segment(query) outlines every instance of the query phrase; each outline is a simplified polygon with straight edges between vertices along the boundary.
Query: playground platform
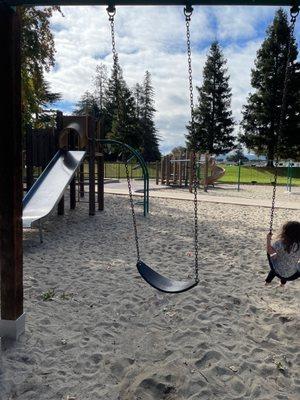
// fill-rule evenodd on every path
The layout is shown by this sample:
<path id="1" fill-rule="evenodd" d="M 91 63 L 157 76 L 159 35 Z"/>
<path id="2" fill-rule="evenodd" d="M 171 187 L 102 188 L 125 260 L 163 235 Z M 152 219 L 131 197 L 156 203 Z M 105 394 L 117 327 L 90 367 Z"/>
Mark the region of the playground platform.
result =
<path id="1" fill-rule="evenodd" d="M 220 184 L 208 190 L 208 192 L 204 192 L 203 189 L 199 189 L 198 196 L 199 202 L 218 203 L 242 206 L 246 206 L 270 208 L 271 204 L 272 186 L 260 186 L 244 185 L 238 193 L 235 185 L 224 185 Z M 193 201 L 194 195 L 188 191 L 188 189 L 170 187 L 163 185 L 156 185 L 154 181 L 150 181 L 149 192 L 150 198 L 161 198 L 179 200 Z M 287 192 L 285 187 L 278 187 L 278 192 L 276 206 L 277 209 L 281 209 L 300 210 L 300 188 L 293 188 L 293 192 Z M 105 185 L 105 193 L 120 195 L 128 195 L 128 190 L 126 180 L 122 180 L 117 183 Z M 133 183 L 134 196 L 143 196 L 143 182 L 135 179 Z"/>

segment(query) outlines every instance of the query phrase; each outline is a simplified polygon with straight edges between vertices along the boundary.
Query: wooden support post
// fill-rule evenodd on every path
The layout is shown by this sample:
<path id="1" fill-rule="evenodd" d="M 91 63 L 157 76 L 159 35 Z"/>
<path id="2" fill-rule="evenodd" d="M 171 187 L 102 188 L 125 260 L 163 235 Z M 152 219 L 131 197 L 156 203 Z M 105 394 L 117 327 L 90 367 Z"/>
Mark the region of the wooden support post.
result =
<path id="1" fill-rule="evenodd" d="M 1 129 L 0 164 L 0 255 L 1 281 L 1 307 L 0 336 L 16 339 L 25 329 L 25 316 L 23 312 L 23 277 L 22 242 L 22 198 L 23 194 L 22 175 L 22 139 L 21 116 L 21 68 L 20 45 L 20 19 L 18 13 L 1 1 L 0 6 L 0 39 L 1 47 L 0 70 L 0 100 L 1 106 L 0 111 Z"/>
<path id="2" fill-rule="evenodd" d="M 72 210 L 76 208 L 76 178 L 74 177 L 70 183 L 70 209 Z"/>
<path id="3" fill-rule="evenodd" d="M 209 154 L 207 153 L 205 153 L 205 157 L 204 172 L 204 192 L 207 192 L 208 190 L 208 174 L 209 170 L 208 172 L 209 166 L 208 167 L 209 159 Z M 200 157 L 201 159 L 201 156 Z"/>
<path id="4" fill-rule="evenodd" d="M 165 184 L 165 157 L 162 157 L 161 160 L 161 174 L 160 172 L 161 178 L 161 183 L 162 185 Z"/>
<path id="5" fill-rule="evenodd" d="M 97 159 L 97 165 L 98 185 L 98 209 L 99 211 L 103 211 L 104 209 L 104 155 L 102 154 L 100 154 Z"/>
<path id="6" fill-rule="evenodd" d="M 179 161 L 178 172 L 179 183 L 179 187 L 182 187 L 182 161 Z"/>
<path id="7" fill-rule="evenodd" d="M 64 215 L 64 197 L 63 195 L 57 206 L 57 214 L 60 215 Z"/>
<path id="8" fill-rule="evenodd" d="M 87 129 L 89 141 L 88 145 L 89 149 L 88 154 L 89 152 L 89 215 L 95 215 L 95 122 L 92 118 L 87 116 Z"/>
<path id="9" fill-rule="evenodd" d="M 79 174 L 79 187 L 80 197 L 83 198 L 85 194 L 84 179 L 84 162 L 80 165 Z"/>
<path id="10" fill-rule="evenodd" d="M 173 184 L 177 184 L 177 158 L 174 154 L 173 171 Z"/>
<path id="11" fill-rule="evenodd" d="M 168 154 L 166 157 L 166 185 L 168 185 L 169 187 L 170 181 L 170 157 Z"/>
<path id="12" fill-rule="evenodd" d="M 188 185 L 188 161 L 185 161 L 184 164 L 184 184 L 186 188 Z M 185 155 L 185 159 L 188 160 L 190 156 L 187 150 L 186 149 Z"/>

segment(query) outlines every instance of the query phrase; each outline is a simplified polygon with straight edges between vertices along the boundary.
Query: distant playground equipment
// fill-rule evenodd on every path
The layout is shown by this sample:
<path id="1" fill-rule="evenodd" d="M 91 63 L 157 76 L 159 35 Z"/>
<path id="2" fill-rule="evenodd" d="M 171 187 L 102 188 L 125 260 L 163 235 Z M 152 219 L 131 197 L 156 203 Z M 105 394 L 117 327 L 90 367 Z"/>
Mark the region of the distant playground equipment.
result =
<path id="1" fill-rule="evenodd" d="M 186 152 L 184 158 L 181 157 L 183 156 L 167 155 L 161 158 L 160 169 L 157 164 L 156 177 L 156 183 L 158 184 L 170 186 L 171 185 L 175 186 L 192 188 L 193 180 L 193 172 L 191 158 L 191 153 Z M 214 185 L 216 181 L 225 175 L 225 169 L 217 165 L 214 157 L 213 157 L 207 153 L 201 155 L 197 155 L 197 170 L 199 182 L 204 188 L 205 191 L 209 185 Z"/>
<path id="2" fill-rule="evenodd" d="M 127 149 L 132 155 L 131 159 L 137 158 L 138 167 L 142 168 L 144 180 L 144 199 L 142 203 L 144 208 L 144 216 L 149 212 L 149 177 L 147 167 L 141 155 L 133 148 L 121 142 L 101 139 L 100 124 L 91 116 L 64 116 L 61 112 L 57 112 L 54 127 L 44 129 L 35 129 L 27 126 L 26 137 L 26 148 L 24 162 L 26 169 L 26 188 L 27 192 L 23 200 L 23 228 L 31 228 L 36 221 L 39 229 L 40 241 L 43 242 L 42 219 L 46 216 L 57 206 L 58 215 L 64 215 L 64 194 L 68 186 L 70 186 L 70 209 L 75 209 L 77 202 L 89 202 L 89 215 L 95 215 L 97 201 L 99 211 L 104 210 L 104 146 L 109 143 Z M 34 182 L 34 173 L 37 169 L 43 171 Z M 86 184 L 88 187 L 88 200 L 84 201 Z M 88 160 L 88 166 L 84 161 Z"/>

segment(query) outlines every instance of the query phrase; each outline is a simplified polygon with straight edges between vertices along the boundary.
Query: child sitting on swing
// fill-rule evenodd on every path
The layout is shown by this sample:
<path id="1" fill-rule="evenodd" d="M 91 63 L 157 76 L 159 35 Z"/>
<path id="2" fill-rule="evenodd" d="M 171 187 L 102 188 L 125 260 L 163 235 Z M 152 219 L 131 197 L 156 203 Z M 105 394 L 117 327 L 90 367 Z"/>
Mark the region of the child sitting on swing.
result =
<path id="1" fill-rule="evenodd" d="M 300 223 L 296 221 L 289 221 L 283 225 L 278 240 L 272 244 L 271 241 L 272 235 L 270 232 L 267 236 L 267 250 L 270 267 L 270 271 L 265 281 L 266 285 L 270 284 L 276 275 L 282 281 L 280 286 L 284 286 L 286 282 L 294 280 L 300 277 Z"/>

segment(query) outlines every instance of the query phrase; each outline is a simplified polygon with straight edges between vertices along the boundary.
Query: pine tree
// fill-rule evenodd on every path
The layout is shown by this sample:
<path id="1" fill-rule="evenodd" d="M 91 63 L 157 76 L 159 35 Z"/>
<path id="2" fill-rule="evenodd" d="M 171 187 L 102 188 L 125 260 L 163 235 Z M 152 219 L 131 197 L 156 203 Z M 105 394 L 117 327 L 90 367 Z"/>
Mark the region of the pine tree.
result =
<path id="1" fill-rule="evenodd" d="M 105 118 L 104 126 L 106 137 L 123 142 L 135 148 L 139 148 L 140 146 L 141 140 L 138 128 L 138 124 L 136 115 L 135 102 L 134 96 L 128 87 L 123 77 L 122 70 L 118 64 L 117 68 L 113 68 L 111 76 L 108 82 L 104 97 L 104 102 L 103 106 Z"/>
<path id="2" fill-rule="evenodd" d="M 257 57 L 255 63 L 255 67 L 252 71 L 252 78 L 251 83 L 256 92 L 250 94 L 244 107 L 242 125 L 243 133 L 240 137 L 240 141 L 245 144 L 247 148 L 252 149 L 258 154 L 266 154 L 269 165 L 272 165 L 272 161 L 276 157 L 275 152 L 275 144 L 277 140 L 284 83 L 286 65 L 288 53 L 288 45 L 291 34 L 286 13 L 280 8 L 276 13 L 272 25 L 268 27 L 266 38 L 257 53 Z M 295 39 L 291 38 L 292 42 L 291 57 L 291 66 L 288 86 L 287 107 L 284 127 L 281 138 L 278 142 L 278 155 L 282 157 L 296 157 L 300 155 L 300 82 L 300 64 L 296 61 L 298 53 Z"/>
<path id="3" fill-rule="evenodd" d="M 99 118 L 100 114 L 100 110 L 98 106 L 97 100 L 94 95 L 90 92 L 86 91 L 81 97 L 79 101 L 76 103 L 75 107 L 76 107 L 74 111 L 73 112 L 74 115 L 91 115 L 95 117 L 95 118 Z"/>
<path id="4" fill-rule="evenodd" d="M 141 152 L 143 157 L 147 162 L 152 161 L 159 160 L 161 156 L 159 149 L 158 143 L 159 139 L 158 138 L 154 120 L 154 115 L 156 111 L 154 107 L 154 91 L 151 80 L 151 74 L 147 71 L 146 71 L 144 79 L 142 86 L 136 86 L 136 107 L 138 116 L 139 126 L 140 127 L 142 140 L 141 145 Z"/>
<path id="5" fill-rule="evenodd" d="M 198 105 L 194 108 L 195 130 L 193 137 L 191 131 L 191 125 L 188 126 L 189 133 L 187 135 L 188 146 L 202 152 L 207 151 L 211 154 L 219 154 L 230 151 L 234 146 L 234 138 L 233 134 L 234 124 L 231 108 L 231 90 L 229 86 L 229 80 L 228 71 L 226 67 L 227 62 L 223 55 L 219 45 L 216 41 L 212 43 L 203 72 L 203 84 L 201 88 L 197 87 L 198 93 Z"/>

